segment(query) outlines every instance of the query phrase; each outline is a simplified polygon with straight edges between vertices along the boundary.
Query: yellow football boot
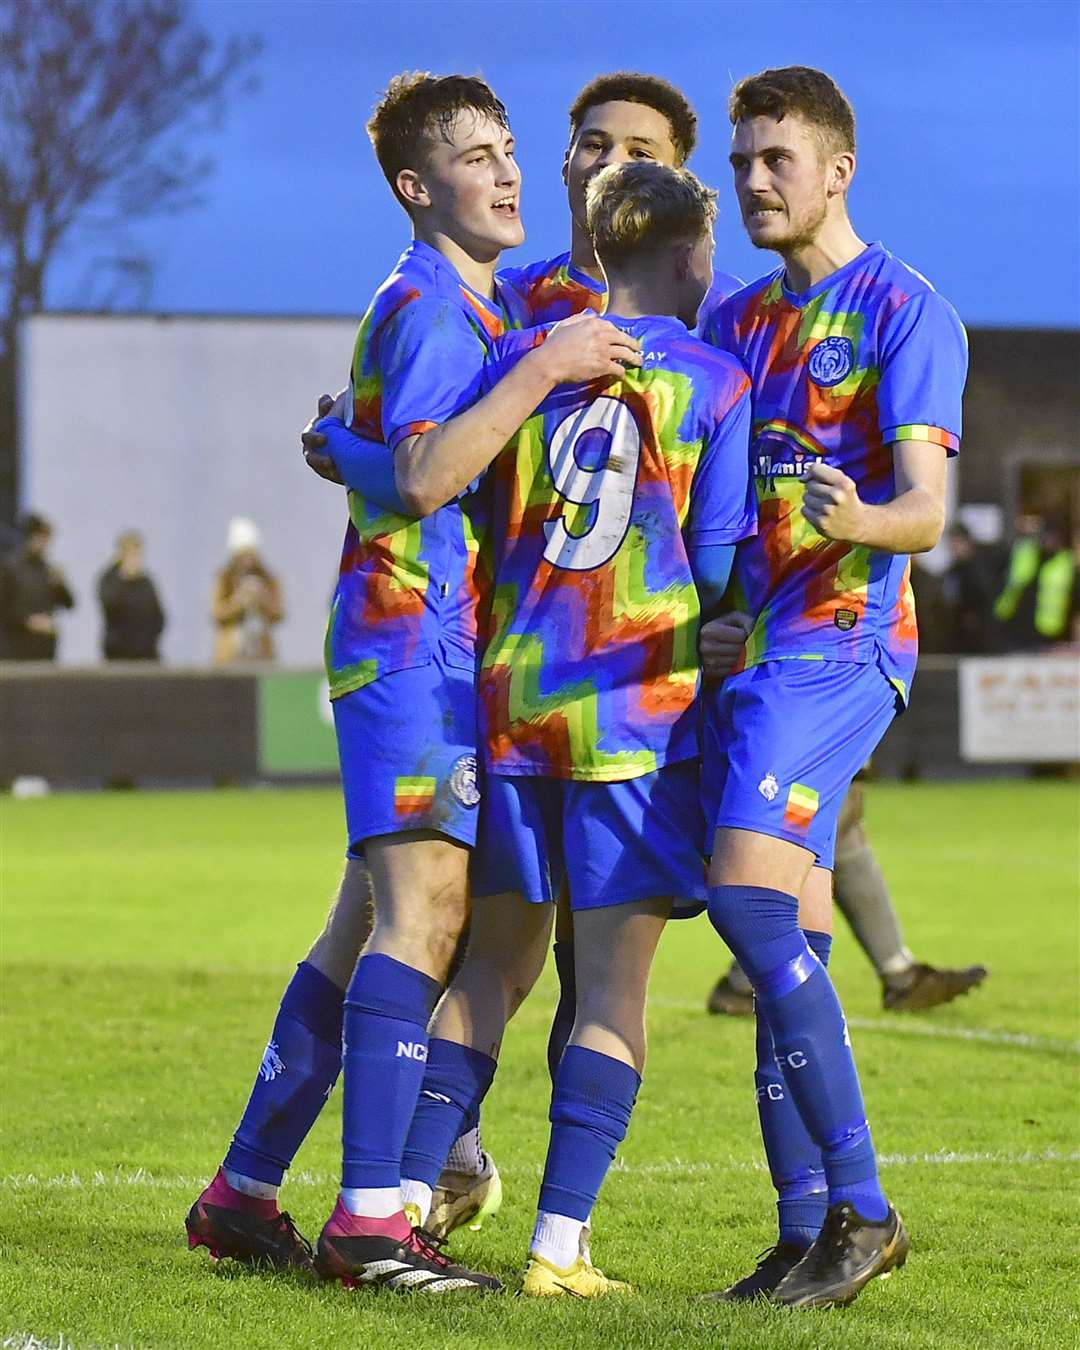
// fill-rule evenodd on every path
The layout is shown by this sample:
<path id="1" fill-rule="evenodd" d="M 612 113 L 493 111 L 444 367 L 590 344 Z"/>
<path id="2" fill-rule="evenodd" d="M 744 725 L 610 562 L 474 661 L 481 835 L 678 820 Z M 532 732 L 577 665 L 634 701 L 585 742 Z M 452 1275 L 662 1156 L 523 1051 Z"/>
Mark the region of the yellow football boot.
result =
<path id="1" fill-rule="evenodd" d="M 627 1283 L 611 1279 L 580 1255 L 568 1269 L 560 1269 L 537 1254 L 531 1252 L 526 1267 L 521 1292 L 523 1296 L 534 1297 L 567 1296 L 585 1299 L 632 1292 L 632 1286 Z"/>

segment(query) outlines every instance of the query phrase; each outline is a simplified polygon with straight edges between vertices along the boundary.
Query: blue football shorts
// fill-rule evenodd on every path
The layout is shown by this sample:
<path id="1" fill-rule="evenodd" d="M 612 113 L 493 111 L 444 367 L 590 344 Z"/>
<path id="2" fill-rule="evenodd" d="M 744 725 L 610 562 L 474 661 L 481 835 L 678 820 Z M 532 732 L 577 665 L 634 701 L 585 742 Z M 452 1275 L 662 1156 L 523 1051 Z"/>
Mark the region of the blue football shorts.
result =
<path id="1" fill-rule="evenodd" d="M 484 805 L 470 879 L 474 897 L 514 892 L 535 903 L 554 902 L 566 885 L 572 910 L 604 907 L 657 897 L 674 897 L 673 917 L 689 917 L 702 911 L 705 902 L 704 823 L 700 801 L 699 761 L 695 759 L 663 766 L 655 772 L 622 782 L 596 783 L 538 777 L 488 774 L 484 782 Z"/>
<path id="2" fill-rule="evenodd" d="M 710 848 L 716 827 L 740 828 L 783 839 L 814 852 L 819 867 L 832 869 L 839 811 L 850 784 L 883 736 L 900 706 L 899 694 L 877 665 L 825 660 L 782 659 L 759 663 L 706 690 L 703 739 L 702 798 Z"/>
<path id="3" fill-rule="evenodd" d="M 390 673 L 332 702 L 351 856 L 363 857 L 362 842 L 375 836 L 410 831 L 433 831 L 471 847 L 475 843 L 480 798 L 476 753 L 476 686 L 473 672 L 451 667 L 438 656 L 426 665 Z"/>

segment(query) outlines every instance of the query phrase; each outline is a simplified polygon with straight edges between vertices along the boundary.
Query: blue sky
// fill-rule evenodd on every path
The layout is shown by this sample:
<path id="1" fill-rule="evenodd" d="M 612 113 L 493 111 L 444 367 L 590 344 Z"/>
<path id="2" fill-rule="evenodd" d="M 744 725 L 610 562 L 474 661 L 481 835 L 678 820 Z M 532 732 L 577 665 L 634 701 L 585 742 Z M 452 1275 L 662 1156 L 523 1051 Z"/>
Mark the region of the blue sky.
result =
<path id="1" fill-rule="evenodd" d="M 565 110 L 580 86 L 600 71 L 631 67 L 664 75 L 685 89 L 698 110 L 702 137 L 692 167 L 722 191 L 716 265 L 748 278 L 770 269 L 774 259 L 750 249 L 742 234 L 730 189 L 726 96 L 734 79 L 767 66 L 800 63 L 823 67 L 836 78 L 856 106 L 860 155 L 850 211 L 863 239 L 881 239 L 953 300 L 968 325 L 1075 326 L 1080 322 L 1080 9 L 1074 0 L 764 0 L 580 0 L 396 0 L 195 0 L 195 18 L 213 34 L 258 31 L 265 39 L 258 92 L 234 99 L 223 128 L 205 139 L 218 164 L 200 208 L 136 226 L 131 233 L 157 264 L 149 304 L 156 310 L 359 314 L 407 239 L 407 223 L 376 168 L 362 125 L 387 78 L 405 67 L 484 73 L 509 107 L 525 175 L 524 215 L 528 236 L 520 259 L 556 253 L 568 243 L 567 213 L 559 173 L 567 132 Z M 86 299 L 78 284 L 101 241 L 79 240 L 50 280 L 49 304 L 76 307 Z"/>

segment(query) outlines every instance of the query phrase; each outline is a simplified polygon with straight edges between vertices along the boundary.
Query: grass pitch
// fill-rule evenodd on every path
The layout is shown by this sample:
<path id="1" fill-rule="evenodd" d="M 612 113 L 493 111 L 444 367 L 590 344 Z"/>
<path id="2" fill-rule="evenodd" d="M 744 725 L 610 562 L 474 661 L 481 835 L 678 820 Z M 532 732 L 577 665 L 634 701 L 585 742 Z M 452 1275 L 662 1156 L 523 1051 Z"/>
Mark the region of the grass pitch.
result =
<path id="1" fill-rule="evenodd" d="M 969 786 L 873 786 L 867 797 L 871 831 L 918 956 L 940 963 L 986 962 L 992 974 L 983 991 L 930 1015 L 882 1015 L 874 976 L 846 930 L 839 931 L 833 967 L 849 1016 L 887 1188 L 907 1218 L 914 1249 L 906 1269 L 839 1314 L 705 1304 L 692 1297 L 744 1273 L 773 1236 L 773 1195 L 761 1161 L 752 1090 L 752 1030 L 749 1022 L 705 1016 L 702 1003 L 726 956 L 704 919 L 670 927 L 653 979 L 650 1064 L 630 1135 L 595 1212 L 597 1260 L 641 1292 L 595 1305 L 499 1298 L 468 1304 L 346 1292 L 297 1277 L 257 1274 L 186 1251 L 183 1214 L 221 1156 L 248 1092 L 285 980 L 319 927 L 340 866 L 341 814 L 333 791 L 74 796 L 4 804 L 3 1021 L 0 1168 L 0 1342 L 11 1347 L 423 1347 L 789 1347 L 1065 1347 L 1080 1343 L 1076 1272 L 1078 1167 L 1077 916 L 1078 811 L 1074 784 L 998 783 Z M 455 1252 L 515 1286 L 527 1244 L 546 1137 L 547 1080 L 544 1050 L 554 982 L 550 971 L 513 1026 L 485 1121 L 485 1138 L 505 1176 L 504 1212 L 483 1233 L 455 1237 Z M 312 1238 L 334 1201 L 340 1119 L 336 1095 L 298 1158 L 283 1201 Z"/>

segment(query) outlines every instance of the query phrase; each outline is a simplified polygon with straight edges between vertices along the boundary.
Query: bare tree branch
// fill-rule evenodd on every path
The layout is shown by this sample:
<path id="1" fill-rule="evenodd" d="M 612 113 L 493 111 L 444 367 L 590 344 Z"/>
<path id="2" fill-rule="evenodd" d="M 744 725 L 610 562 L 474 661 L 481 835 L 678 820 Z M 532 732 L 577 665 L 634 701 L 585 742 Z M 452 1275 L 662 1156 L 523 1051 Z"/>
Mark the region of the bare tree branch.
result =
<path id="1" fill-rule="evenodd" d="M 235 37 L 217 44 L 194 23 L 188 0 L 0 0 L 0 515 L 10 519 L 16 503 L 16 340 L 19 317 L 42 306 L 49 267 L 75 227 L 92 226 L 106 241 L 91 271 L 114 278 L 104 289 L 88 278 L 85 293 L 105 306 L 129 299 L 145 303 L 149 295 L 150 265 L 128 241 L 128 226 L 153 214 L 174 213 L 194 206 L 213 164 L 192 142 L 220 124 L 229 96 L 253 87 L 252 67 L 262 43 L 256 36 Z"/>
<path id="2" fill-rule="evenodd" d="M 251 67 L 262 43 L 255 37 L 232 38 L 217 45 L 193 23 L 187 0 L 0 0 L 0 139 L 5 147 L 0 169 L 0 353 L 9 350 L 19 316 L 41 306 L 49 265 L 75 225 L 91 223 L 102 231 L 128 226 L 133 220 L 193 206 L 213 164 L 206 156 L 193 153 L 190 139 L 220 123 L 229 93 L 251 87 Z"/>

